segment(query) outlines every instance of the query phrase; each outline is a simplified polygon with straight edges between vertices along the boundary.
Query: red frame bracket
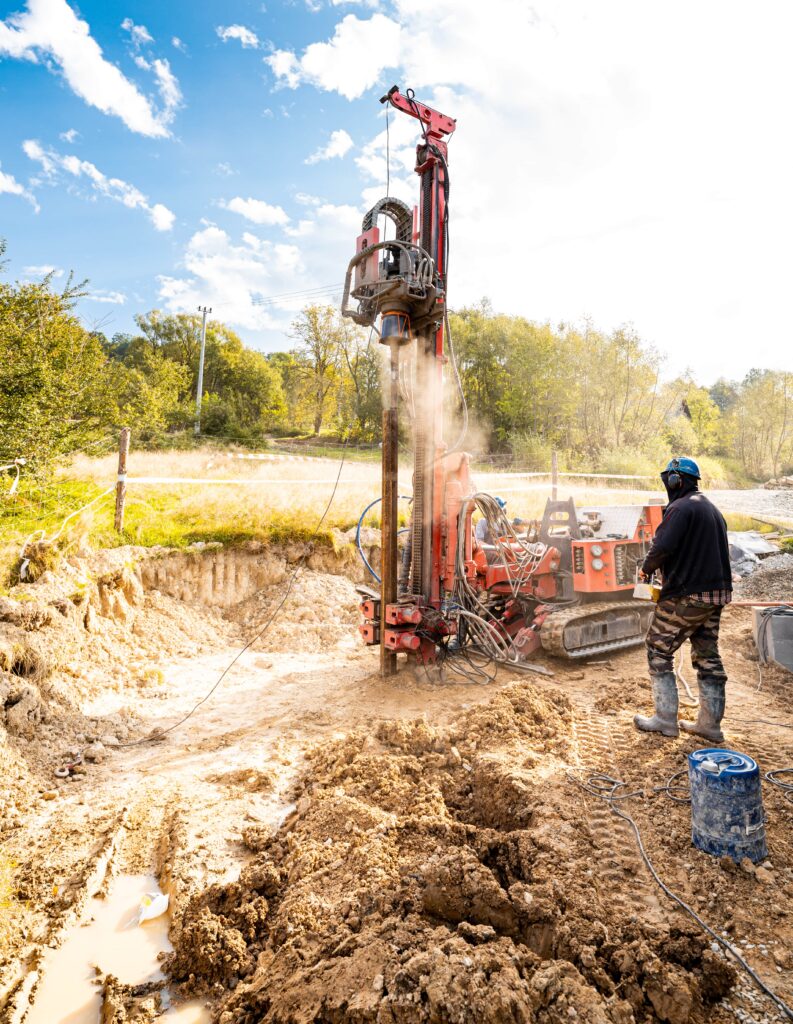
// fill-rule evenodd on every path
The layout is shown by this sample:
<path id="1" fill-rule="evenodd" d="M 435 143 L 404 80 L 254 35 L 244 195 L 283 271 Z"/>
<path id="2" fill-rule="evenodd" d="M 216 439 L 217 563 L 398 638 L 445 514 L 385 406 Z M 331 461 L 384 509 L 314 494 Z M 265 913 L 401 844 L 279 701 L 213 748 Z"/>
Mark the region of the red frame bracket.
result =
<path id="1" fill-rule="evenodd" d="M 456 128 L 456 120 L 402 94 L 398 86 L 394 85 L 385 96 L 381 97 L 381 103 L 389 103 L 397 109 L 421 121 L 424 126 L 428 136 L 437 142 L 445 136 L 450 136 Z"/>

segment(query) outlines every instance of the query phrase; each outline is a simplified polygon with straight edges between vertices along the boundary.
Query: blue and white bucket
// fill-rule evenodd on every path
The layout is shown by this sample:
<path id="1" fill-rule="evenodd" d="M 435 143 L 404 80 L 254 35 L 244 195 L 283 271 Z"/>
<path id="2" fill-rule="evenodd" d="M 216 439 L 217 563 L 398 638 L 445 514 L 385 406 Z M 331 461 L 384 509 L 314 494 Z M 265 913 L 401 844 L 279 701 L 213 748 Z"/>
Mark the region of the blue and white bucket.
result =
<path id="1" fill-rule="evenodd" d="M 695 847 L 714 856 L 729 856 L 737 862 L 746 857 L 756 864 L 767 857 L 765 822 L 762 800 L 760 771 L 757 764 L 752 758 L 737 752 L 716 748 L 699 749 L 688 755 L 688 770 L 690 786 L 692 819 L 692 842 Z"/>

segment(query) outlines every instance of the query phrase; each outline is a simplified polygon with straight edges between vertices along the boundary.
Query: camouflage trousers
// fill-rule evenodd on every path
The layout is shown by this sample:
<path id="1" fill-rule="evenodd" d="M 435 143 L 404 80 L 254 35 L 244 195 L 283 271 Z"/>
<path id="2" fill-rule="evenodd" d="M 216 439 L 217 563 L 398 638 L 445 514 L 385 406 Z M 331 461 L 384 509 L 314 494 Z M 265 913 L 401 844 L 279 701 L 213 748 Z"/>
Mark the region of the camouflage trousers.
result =
<path id="1" fill-rule="evenodd" d="M 719 627 L 723 607 L 687 598 L 659 600 L 645 640 L 647 651 L 650 673 L 655 675 L 674 671 L 674 655 L 686 639 L 690 640 L 692 651 L 692 663 L 700 679 L 706 678 L 726 680 L 726 675 L 718 650 Z"/>

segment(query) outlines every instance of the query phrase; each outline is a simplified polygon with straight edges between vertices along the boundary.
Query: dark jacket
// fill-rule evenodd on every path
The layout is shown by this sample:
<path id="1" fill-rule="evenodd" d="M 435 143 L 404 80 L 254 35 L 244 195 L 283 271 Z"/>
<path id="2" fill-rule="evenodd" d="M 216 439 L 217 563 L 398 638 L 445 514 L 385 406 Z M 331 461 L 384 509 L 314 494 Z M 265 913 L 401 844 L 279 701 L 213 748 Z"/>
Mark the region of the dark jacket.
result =
<path id="1" fill-rule="evenodd" d="M 649 575 L 660 567 L 663 577 L 661 599 L 682 597 L 708 590 L 733 589 L 726 521 L 718 509 L 693 486 L 685 486 L 682 494 L 671 501 L 664 511 L 662 522 L 657 531 L 654 542 L 642 566 L 643 572 Z"/>

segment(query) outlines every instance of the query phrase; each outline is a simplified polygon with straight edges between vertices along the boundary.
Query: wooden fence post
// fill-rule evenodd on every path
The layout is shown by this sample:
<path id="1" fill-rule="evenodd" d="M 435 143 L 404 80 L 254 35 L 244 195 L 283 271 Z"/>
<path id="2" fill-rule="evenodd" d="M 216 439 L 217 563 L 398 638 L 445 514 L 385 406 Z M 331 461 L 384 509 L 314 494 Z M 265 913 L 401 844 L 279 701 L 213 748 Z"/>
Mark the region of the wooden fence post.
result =
<path id="1" fill-rule="evenodd" d="M 120 533 L 123 529 L 124 509 L 126 490 L 127 458 L 130 439 L 130 428 L 126 427 L 121 429 L 119 444 L 118 473 L 116 491 L 115 518 L 114 522 L 115 530 Z"/>

